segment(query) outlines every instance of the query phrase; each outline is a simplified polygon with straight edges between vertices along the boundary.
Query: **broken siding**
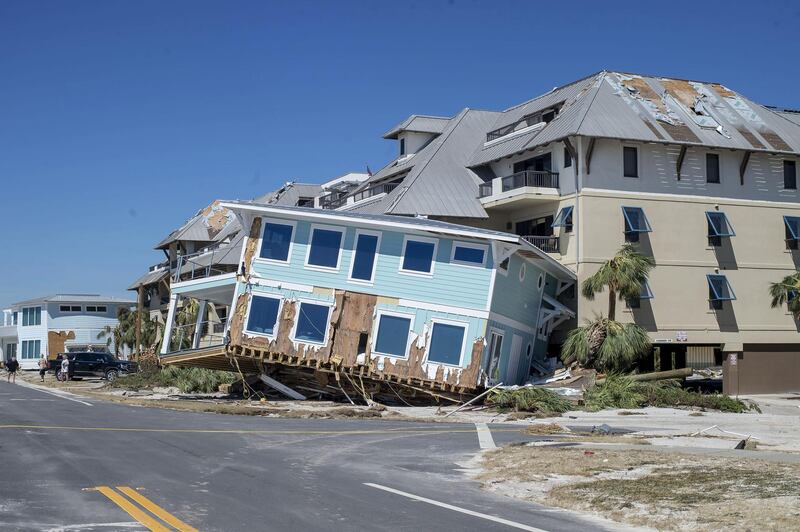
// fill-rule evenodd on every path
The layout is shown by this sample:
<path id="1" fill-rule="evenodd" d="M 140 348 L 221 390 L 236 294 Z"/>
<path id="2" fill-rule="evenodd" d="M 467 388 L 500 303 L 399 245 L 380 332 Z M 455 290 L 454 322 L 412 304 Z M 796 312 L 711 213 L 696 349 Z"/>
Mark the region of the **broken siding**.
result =
<path id="1" fill-rule="evenodd" d="M 373 284 L 367 285 L 350 281 L 349 277 L 356 227 L 338 226 L 345 230 L 339 268 L 336 272 L 316 270 L 305 267 L 305 264 L 312 223 L 299 221 L 296 226 L 293 238 L 290 261 L 288 265 L 265 262 L 256 258 L 252 266 L 253 277 L 297 284 L 342 289 L 425 302 L 434 304 L 480 310 L 486 310 L 492 268 L 491 253 L 487 251 L 488 258 L 486 267 L 475 267 L 449 263 L 453 240 L 449 238 L 439 238 L 433 276 L 408 275 L 399 272 L 402 256 L 405 233 L 392 231 L 382 231 Z M 423 238 L 431 238 L 435 235 L 427 234 Z M 325 226 L 335 226 L 329 223 Z"/>

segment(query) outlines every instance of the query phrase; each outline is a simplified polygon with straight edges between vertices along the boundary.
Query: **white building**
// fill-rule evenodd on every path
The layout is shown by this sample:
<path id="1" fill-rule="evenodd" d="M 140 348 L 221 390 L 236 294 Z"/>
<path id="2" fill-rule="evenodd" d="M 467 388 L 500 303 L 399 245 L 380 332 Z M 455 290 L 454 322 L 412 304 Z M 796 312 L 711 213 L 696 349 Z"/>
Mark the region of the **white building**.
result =
<path id="1" fill-rule="evenodd" d="M 62 352 L 85 350 L 104 351 L 108 349 L 106 337 L 101 334 L 107 326 L 113 327 L 117 325 L 117 312 L 119 307 L 131 307 L 136 302 L 119 298 L 89 294 L 59 294 L 18 302 L 4 310 L 0 327 L 0 352 L 5 362 L 15 355 L 19 361 L 22 369 L 35 369 L 39 358 L 44 355 L 52 359 Z"/>

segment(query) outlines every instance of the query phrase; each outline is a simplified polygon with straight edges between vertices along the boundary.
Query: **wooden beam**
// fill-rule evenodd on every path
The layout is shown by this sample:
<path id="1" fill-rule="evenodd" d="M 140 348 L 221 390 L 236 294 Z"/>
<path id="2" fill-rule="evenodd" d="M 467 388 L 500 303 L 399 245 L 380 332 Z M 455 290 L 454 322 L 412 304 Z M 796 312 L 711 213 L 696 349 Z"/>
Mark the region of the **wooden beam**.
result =
<path id="1" fill-rule="evenodd" d="M 677 159 L 676 166 L 677 180 L 681 180 L 681 175 L 682 167 L 685 157 L 687 150 L 687 146 L 683 145 L 681 149 Z"/>
<path id="2" fill-rule="evenodd" d="M 578 170 L 578 154 L 568 137 L 565 137 L 563 140 L 565 146 L 571 158 L 574 165 L 574 169 L 577 174 Z"/>
<path id="3" fill-rule="evenodd" d="M 306 400 L 306 397 L 298 392 L 263 373 L 259 375 L 260 380 L 266 385 L 291 398 L 297 400 Z"/>
<path id="4" fill-rule="evenodd" d="M 590 138 L 587 150 L 585 168 L 586 166 L 586 175 L 590 174 L 590 165 L 594 147 L 595 143 L 595 138 Z"/>
<path id="5" fill-rule="evenodd" d="M 743 156 L 742 163 L 741 161 L 739 172 L 740 170 L 740 184 L 744 186 L 744 178 L 749 160 L 752 152 L 746 151 Z"/>

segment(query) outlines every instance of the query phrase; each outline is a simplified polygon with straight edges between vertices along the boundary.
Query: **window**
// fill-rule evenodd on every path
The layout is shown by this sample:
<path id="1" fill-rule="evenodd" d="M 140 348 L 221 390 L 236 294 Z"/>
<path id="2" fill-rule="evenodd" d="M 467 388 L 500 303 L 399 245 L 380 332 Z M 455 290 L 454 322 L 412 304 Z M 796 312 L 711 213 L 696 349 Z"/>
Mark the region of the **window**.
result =
<path id="1" fill-rule="evenodd" d="M 501 261 L 498 265 L 498 271 L 506 275 L 509 269 L 510 257 L 507 257 Z"/>
<path id="2" fill-rule="evenodd" d="M 329 322 L 330 306 L 306 302 L 300 302 L 293 335 L 293 340 L 322 344 L 326 343 Z"/>
<path id="3" fill-rule="evenodd" d="M 707 280 L 709 287 L 709 298 L 712 308 L 717 309 L 721 309 L 724 301 L 732 301 L 736 299 L 736 297 L 725 275 L 715 274 L 707 274 Z"/>
<path id="4" fill-rule="evenodd" d="M 41 325 L 41 306 L 35 307 L 26 307 L 22 309 L 23 315 L 22 326 L 34 326 Z"/>
<path id="5" fill-rule="evenodd" d="M 37 359 L 41 357 L 41 340 L 25 340 L 21 342 L 22 346 L 22 351 L 21 358 L 25 360 Z"/>
<path id="6" fill-rule="evenodd" d="M 334 270 L 338 269 L 341 250 L 341 245 L 344 231 L 341 229 L 332 228 L 312 227 L 310 243 L 306 260 L 306 266 L 313 266 Z"/>
<path id="7" fill-rule="evenodd" d="M 712 153 L 706 153 L 706 175 L 707 183 L 720 183 L 719 155 Z"/>
<path id="8" fill-rule="evenodd" d="M 410 332 L 412 324 L 412 317 L 400 314 L 395 314 L 379 312 L 378 318 L 377 329 L 373 348 L 373 352 L 377 354 L 403 358 L 407 357 L 410 344 Z"/>
<path id="9" fill-rule="evenodd" d="M 571 167 L 572 165 L 572 159 L 571 155 L 569 151 L 565 146 L 563 152 L 564 164 L 564 168 Z"/>
<path id="10" fill-rule="evenodd" d="M 86 307 L 86 311 L 88 312 L 95 313 L 103 313 L 107 312 L 107 307 L 105 306 L 91 306 L 87 305 Z"/>
<path id="11" fill-rule="evenodd" d="M 270 222 L 265 222 L 264 229 L 262 235 L 261 248 L 259 254 L 260 258 L 278 262 L 288 262 L 290 253 L 292 237 L 294 226 L 290 224 L 286 224 Z"/>
<path id="12" fill-rule="evenodd" d="M 437 245 L 436 240 L 428 239 L 406 237 L 400 271 L 411 273 L 433 274 L 434 260 Z"/>
<path id="13" fill-rule="evenodd" d="M 314 197 L 299 197 L 297 202 L 297 206 L 300 207 L 308 207 L 312 208 L 314 207 L 315 199 Z"/>
<path id="14" fill-rule="evenodd" d="M 637 242 L 639 239 L 639 234 L 653 231 L 652 230 L 650 224 L 642 209 L 638 207 L 627 207 L 623 206 L 622 208 L 624 219 L 624 230 L 626 241 L 633 242 Z"/>
<path id="15" fill-rule="evenodd" d="M 11 343 L 6 345 L 5 350 L 5 359 L 8 360 L 12 358 L 17 356 L 17 344 L 13 343 Z"/>
<path id="16" fill-rule="evenodd" d="M 798 240 L 800 240 L 800 217 L 784 216 L 785 228 L 786 249 L 797 250 L 798 248 Z"/>
<path id="17" fill-rule="evenodd" d="M 629 147 L 627 146 L 623 148 L 624 177 L 638 177 L 638 152 L 636 147 Z"/>
<path id="18" fill-rule="evenodd" d="M 518 277 L 519 275 L 519 281 L 522 282 L 524 281 L 526 274 L 526 264 L 523 262 L 520 266 L 519 272 Z"/>
<path id="19" fill-rule="evenodd" d="M 715 211 L 708 211 L 706 213 L 708 229 L 708 235 L 709 245 L 714 246 L 721 246 L 721 237 L 727 237 L 736 236 L 726 216 L 723 212 Z"/>
<path id="20" fill-rule="evenodd" d="M 18 312 L 16 311 L 12 313 L 12 325 L 18 325 Z"/>
<path id="21" fill-rule="evenodd" d="M 784 189 L 797 189 L 796 174 L 796 165 L 795 161 L 783 160 L 784 178 Z"/>
<path id="22" fill-rule="evenodd" d="M 60 308 L 60 312 L 81 312 L 81 306 L 61 305 Z"/>
<path id="23" fill-rule="evenodd" d="M 260 335 L 273 336 L 277 330 L 282 300 L 276 297 L 258 296 L 254 295 L 251 300 L 248 316 L 246 331 Z"/>
<path id="24" fill-rule="evenodd" d="M 404 138 L 400 138 L 400 156 L 405 155 L 405 140 Z"/>
<path id="25" fill-rule="evenodd" d="M 641 284 L 640 292 L 638 296 L 633 298 L 628 298 L 626 301 L 628 308 L 635 309 L 640 308 L 642 299 L 652 299 L 653 295 L 652 291 L 647 280 L 646 280 Z"/>
<path id="26" fill-rule="evenodd" d="M 461 264 L 472 266 L 484 266 L 487 252 L 486 246 L 468 243 L 454 243 L 452 253 L 451 262 Z"/>
<path id="27" fill-rule="evenodd" d="M 466 326 L 462 324 L 458 324 L 434 321 L 427 358 L 428 362 L 434 362 L 449 365 L 460 366 L 462 354 L 466 337 Z"/>
<path id="28" fill-rule="evenodd" d="M 373 280 L 380 237 L 378 233 L 368 233 L 359 231 L 356 235 L 356 241 L 350 275 L 351 280 L 368 282 L 372 282 Z"/>
<path id="29" fill-rule="evenodd" d="M 552 225 L 553 228 L 557 227 L 561 227 L 566 234 L 572 232 L 573 226 L 573 206 L 568 206 L 561 209 L 558 213 Z"/>

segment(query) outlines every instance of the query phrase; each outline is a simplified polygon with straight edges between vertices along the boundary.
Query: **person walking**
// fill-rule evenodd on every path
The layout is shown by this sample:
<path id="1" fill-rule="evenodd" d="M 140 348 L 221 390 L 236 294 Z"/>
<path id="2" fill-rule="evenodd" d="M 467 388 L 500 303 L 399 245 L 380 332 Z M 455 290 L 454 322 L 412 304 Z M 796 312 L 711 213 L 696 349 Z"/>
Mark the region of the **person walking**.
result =
<path id="1" fill-rule="evenodd" d="M 68 355 L 64 355 L 61 362 L 61 379 L 63 383 L 69 380 L 69 369 L 70 363 Z"/>
<path id="2" fill-rule="evenodd" d="M 7 378 L 8 382 L 15 383 L 16 372 L 19 368 L 19 363 L 14 355 L 11 359 L 6 365 L 6 368 L 8 373 Z"/>
<path id="3" fill-rule="evenodd" d="M 45 356 L 43 354 L 38 362 L 39 372 L 41 382 L 44 382 L 45 375 L 49 365 L 47 360 Z"/>

